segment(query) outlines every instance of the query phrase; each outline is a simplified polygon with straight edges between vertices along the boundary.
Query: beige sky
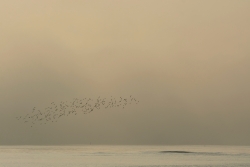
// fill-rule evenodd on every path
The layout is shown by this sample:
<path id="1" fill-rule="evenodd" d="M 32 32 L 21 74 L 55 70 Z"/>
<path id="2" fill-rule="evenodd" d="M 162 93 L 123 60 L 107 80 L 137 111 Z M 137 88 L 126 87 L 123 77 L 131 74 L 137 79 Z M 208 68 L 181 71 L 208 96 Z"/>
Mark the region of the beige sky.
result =
<path id="1" fill-rule="evenodd" d="M 250 145 L 249 121 L 250 115 L 250 30 L 250 1 L 246 0 L 212 0 L 208 1 L 192 0 L 161 0 L 116 1 L 46 0 L 42 1 L 22 0 L 0 0 L 0 113 L 0 144 L 87 144 L 91 142 L 97 144 L 231 144 Z M 32 129 L 12 118 L 30 112 L 34 106 L 45 107 L 53 101 L 71 100 L 75 98 L 94 97 L 127 96 L 131 94 L 140 100 L 140 105 L 130 106 L 124 110 L 116 109 L 111 109 L 104 112 L 97 111 L 85 116 L 65 119 L 57 124 L 52 124 L 48 126 L 38 126 Z"/>

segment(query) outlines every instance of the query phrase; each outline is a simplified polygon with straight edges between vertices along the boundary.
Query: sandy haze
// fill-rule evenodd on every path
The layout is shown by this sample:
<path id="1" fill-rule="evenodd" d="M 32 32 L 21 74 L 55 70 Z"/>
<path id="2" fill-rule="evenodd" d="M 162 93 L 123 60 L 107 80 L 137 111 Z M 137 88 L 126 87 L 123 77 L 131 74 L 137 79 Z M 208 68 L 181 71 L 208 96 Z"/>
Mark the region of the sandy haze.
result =
<path id="1" fill-rule="evenodd" d="M 42 1 L 22 0 L 0 0 L 0 145 L 11 144 L 90 144 L 156 144 L 217 144 L 250 145 L 250 46 L 250 0 L 212 0 L 208 1 L 192 0 L 168 0 L 114 1 L 46 0 Z M 97 111 L 87 115 L 65 118 L 57 123 L 44 126 L 37 126 L 32 128 L 16 120 L 15 117 L 31 112 L 34 106 L 44 108 L 54 101 L 58 102 L 78 98 L 93 97 L 128 96 L 132 95 L 141 101 L 139 105 L 131 105 L 124 109 L 117 108 Z"/>

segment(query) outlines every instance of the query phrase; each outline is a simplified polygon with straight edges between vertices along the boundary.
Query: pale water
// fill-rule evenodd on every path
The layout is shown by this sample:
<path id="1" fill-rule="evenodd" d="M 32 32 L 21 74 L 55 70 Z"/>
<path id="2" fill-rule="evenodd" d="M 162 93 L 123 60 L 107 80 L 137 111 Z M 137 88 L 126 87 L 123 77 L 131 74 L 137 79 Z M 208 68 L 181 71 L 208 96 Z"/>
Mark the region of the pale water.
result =
<path id="1" fill-rule="evenodd" d="M 250 146 L 95 146 L 89 145 L 91 146 L 0 146 L 0 167 L 86 167 L 134 167 L 138 166 L 157 167 L 235 167 L 250 167 Z"/>

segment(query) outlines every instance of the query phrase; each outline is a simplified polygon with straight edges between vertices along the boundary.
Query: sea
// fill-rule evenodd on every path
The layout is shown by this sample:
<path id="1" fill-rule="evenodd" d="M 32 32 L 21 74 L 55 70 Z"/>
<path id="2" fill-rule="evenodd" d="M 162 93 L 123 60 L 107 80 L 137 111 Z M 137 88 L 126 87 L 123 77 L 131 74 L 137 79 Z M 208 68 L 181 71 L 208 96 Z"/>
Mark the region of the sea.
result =
<path id="1" fill-rule="evenodd" d="M 126 145 L 76 145 L 72 146 L 0 146 L 0 167 L 250 167 L 250 146 L 189 146 L 191 145 L 183 146 L 155 146 L 141 145 L 137 146 L 133 145 L 128 146 Z"/>

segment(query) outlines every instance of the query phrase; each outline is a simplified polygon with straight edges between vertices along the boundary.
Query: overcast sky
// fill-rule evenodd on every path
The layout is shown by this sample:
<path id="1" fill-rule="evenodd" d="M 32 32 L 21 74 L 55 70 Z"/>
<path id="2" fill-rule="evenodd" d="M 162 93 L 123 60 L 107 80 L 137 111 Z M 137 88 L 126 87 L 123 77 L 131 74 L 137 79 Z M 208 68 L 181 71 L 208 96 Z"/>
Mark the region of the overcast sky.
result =
<path id="1" fill-rule="evenodd" d="M 0 145 L 13 144 L 87 144 L 137 144 L 215 144 L 246 145 L 250 144 L 250 37 L 250 0 L 211 0 L 207 1 L 193 0 L 128 0 L 124 1 L 112 0 L 101 1 L 65 0 L 45 0 L 41 1 L 25 0 L 0 0 Z M 30 113 L 33 107 L 45 108 L 53 101 L 58 102 L 77 98 L 121 96 L 125 97 L 131 95 L 141 101 L 138 105 L 130 105 L 124 109 L 116 108 L 95 111 L 89 114 L 64 118 L 56 123 L 38 126 L 31 128 L 24 123 L 17 121 L 15 117 Z"/>

